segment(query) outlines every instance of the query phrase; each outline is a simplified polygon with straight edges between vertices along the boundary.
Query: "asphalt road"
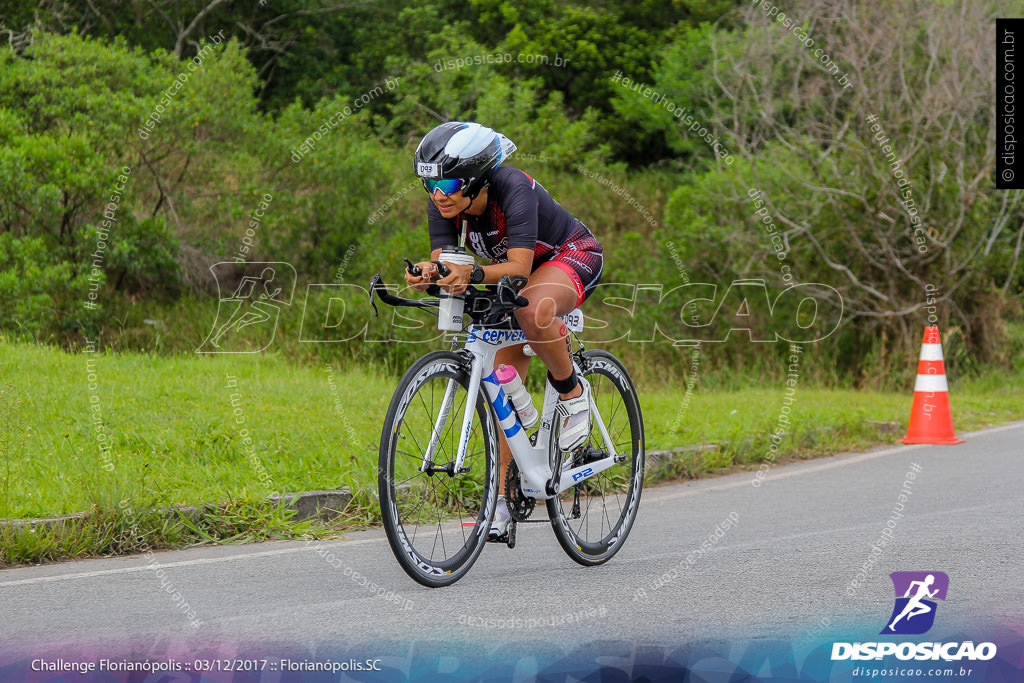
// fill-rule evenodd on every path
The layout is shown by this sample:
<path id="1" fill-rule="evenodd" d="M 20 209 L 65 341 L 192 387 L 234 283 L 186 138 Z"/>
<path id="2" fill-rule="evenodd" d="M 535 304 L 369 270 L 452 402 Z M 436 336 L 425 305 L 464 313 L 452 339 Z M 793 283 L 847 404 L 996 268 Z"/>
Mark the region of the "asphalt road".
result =
<path id="1" fill-rule="evenodd" d="M 239 655 L 296 653 L 305 658 L 371 657 L 397 670 L 454 671 L 466 666 L 531 668 L 573 653 L 600 651 L 602 657 L 632 657 L 648 648 L 688 648 L 691 661 L 705 645 L 721 655 L 730 642 L 814 644 L 841 638 L 875 639 L 893 607 L 892 570 L 939 570 L 950 575 L 950 589 L 930 637 L 1001 627 L 1024 635 L 1024 563 L 1022 485 L 1024 477 L 1024 422 L 965 435 L 966 443 L 955 447 L 899 446 L 862 454 L 846 454 L 770 469 L 759 487 L 752 472 L 684 484 L 646 488 L 637 523 L 620 553 L 604 567 L 580 568 L 560 550 L 548 524 L 521 525 L 516 549 L 489 544 L 467 577 L 448 589 L 426 589 L 411 581 L 397 565 L 382 531 L 359 532 L 339 541 L 273 543 L 158 553 L 158 568 L 141 556 L 76 562 L 0 571 L 0 650 L 12 655 L 213 658 Z M 857 586 L 850 587 L 882 537 L 887 541 Z M 356 573 L 383 588 L 381 598 Z M 731 517 L 730 529 L 715 532 Z"/>

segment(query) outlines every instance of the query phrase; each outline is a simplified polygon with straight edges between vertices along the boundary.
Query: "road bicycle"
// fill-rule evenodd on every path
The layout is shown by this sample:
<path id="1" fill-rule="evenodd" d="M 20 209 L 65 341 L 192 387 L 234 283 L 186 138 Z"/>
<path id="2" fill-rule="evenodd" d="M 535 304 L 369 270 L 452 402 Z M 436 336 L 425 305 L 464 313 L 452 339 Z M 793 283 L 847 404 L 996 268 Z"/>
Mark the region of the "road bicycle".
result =
<path id="1" fill-rule="evenodd" d="M 462 334 L 455 333 L 450 351 L 431 351 L 416 361 L 400 379 L 385 416 L 380 440 L 378 486 L 383 522 L 391 548 L 403 569 L 418 583 L 431 587 L 449 586 L 466 575 L 485 545 L 499 492 L 499 428 L 504 434 L 512 454 L 502 486 L 512 519 L 504 543 L 514 548 L 517 523 L 549 522 L 563 550 L 584 567 L 604 564 L 620 550 L 636 519 L 643 483 L 645 448 L 643 420 L 636 390 L 624 365 L 605 350 L 586 350 L 578 339 L 572 357 L 576 373 L 591 383 L 591 430 L 585 443 L 567 453 L 558 448 L 557 392 L 546 381 L 541 418 L 529 436 L 494 373 L 495 354 L 501 348 L 527 342 L 512 312 L 529 304 L 519 293 L 527 279 L 503 277 L 498 284 L 479 289 L 470 285 L 464 295 L 464 317 L 472 321 Z M 392 306 L 436 308 L 445 295 L 436 284 L 426 290 L 434 299 L 408 299 L 391 294 L 378 273 L 370 283 L 370 296 Z M 537 501 L 545 501 L 548 519 L 530 520 Z"/>

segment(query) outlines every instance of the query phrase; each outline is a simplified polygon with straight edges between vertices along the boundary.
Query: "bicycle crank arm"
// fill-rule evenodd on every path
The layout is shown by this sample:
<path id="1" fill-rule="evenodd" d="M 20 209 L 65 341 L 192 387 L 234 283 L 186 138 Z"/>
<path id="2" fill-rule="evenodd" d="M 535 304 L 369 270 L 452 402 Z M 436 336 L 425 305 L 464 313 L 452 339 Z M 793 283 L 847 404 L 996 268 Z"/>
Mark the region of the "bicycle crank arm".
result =
<path id="1" fill-rule="evenodd" d="M 564 471 L 562 474 L 558 492 L 560 493 L 610 468 L 616 464 L 616 458 L 610 455 L 609 456 L 597 461 Z"/>

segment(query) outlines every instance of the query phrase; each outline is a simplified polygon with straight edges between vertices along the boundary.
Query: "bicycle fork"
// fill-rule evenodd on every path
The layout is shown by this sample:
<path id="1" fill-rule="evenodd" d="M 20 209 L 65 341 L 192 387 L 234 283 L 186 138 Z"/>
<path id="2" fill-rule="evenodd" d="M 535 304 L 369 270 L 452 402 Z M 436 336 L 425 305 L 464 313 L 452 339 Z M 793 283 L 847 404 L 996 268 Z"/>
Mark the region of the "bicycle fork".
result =
<path id="1" fill-rule="evenodd" d="M 471 368 L 469 385 L 456 459 L 450 467 L 449 475 L 469 471 L 462 468 L 466 454 L 472 422 L 479 391 L 482 372 L 482 365 L 478 363 L 473 363 Z M 419 471 L 428 472 L 434 471 L 433 464 L 433 457 L 440 442 L 441 437 L 450 414 L 458 384 L 455 379 L 449 379 L 441 408 L 433 429 L 421 466 Z"/>

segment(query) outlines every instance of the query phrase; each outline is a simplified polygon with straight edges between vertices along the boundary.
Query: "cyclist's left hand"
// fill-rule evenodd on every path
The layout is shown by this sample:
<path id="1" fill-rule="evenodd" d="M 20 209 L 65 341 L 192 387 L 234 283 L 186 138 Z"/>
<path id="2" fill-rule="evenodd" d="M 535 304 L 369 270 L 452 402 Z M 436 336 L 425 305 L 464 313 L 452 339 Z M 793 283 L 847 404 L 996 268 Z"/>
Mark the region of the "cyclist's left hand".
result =
<path id="1" fill-rule="evenodd" d="M 437 283 L 446 291 L 455 296 L 465 292 L 470 282 L 470 278 L 473 269 L 473 265 L 458 265 L 446 262 L 445 264 L 451 271 L 447 277 L 438 280 Z"/>

